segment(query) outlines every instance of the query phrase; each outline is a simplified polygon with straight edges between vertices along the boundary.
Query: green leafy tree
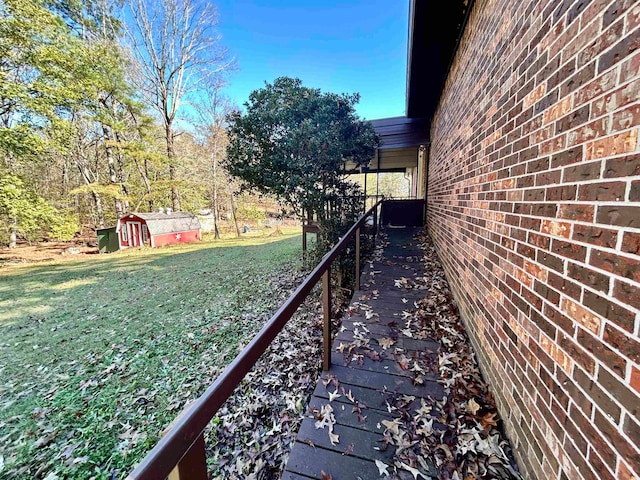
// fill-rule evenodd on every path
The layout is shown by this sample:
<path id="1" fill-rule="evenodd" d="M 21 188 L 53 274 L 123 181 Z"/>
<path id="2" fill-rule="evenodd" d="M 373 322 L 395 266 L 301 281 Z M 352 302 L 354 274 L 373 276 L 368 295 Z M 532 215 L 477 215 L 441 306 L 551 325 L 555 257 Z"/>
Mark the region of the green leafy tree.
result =
<path id="1" fill-rule="evenodd" d="M 45 8 L 44 2 L 36 0 L 5 0 L 0 7 L 0 92 L 0 148 L 8 154 L 10 159 L 29 153 L 38 153 L 44 148 L 40 131 L 60 119 L 60 109 L 65 109 L 80 98 L 75 74 L 78 69 L 77 60 L 81 55 L 81 42 L 74 38 L 60 17 Z"/>
<path id="2" fill-rule="evenodd" d="M 321 242 L 325 248 L 331 245 L 362 209 L 361 191 L 355 183 L 349 181 L 344 173 L 345 162 L 350 160 L 359 165 L 368 163 L 374 154 L 378 139 L 370 123 L 360 120 L 353 108 L 359 99 L 359 95 L 342 95 L 322 92 L 318 89 L 304 87 L 299 79 L 282 77 L 250 94 L 245 113 L 235 112 L 230 117 L 230 138 L 225 165 L 231 174 L 240 178 L 248 188 L 276 197 L 301 216 L 312 214 L 321 225 Z"/>
<path id="3" fill-rule="evenodd" d="M 62 240 L 68 240 L 77 230 L 77 221 L 74 222 L 74 216 L 64 212 L 61 216 L 56 208 L 50 205 L 42 198 L 26 187 L 22 180 L 13 174 L 5 174 L 0 179 L 0 225 L 2 225 L 2 232 L 3 242 L 8 244 L 10 248 L 15 248 L 18 236 L 29 240 L 53 231 L 54 236 Z"/>
<path id="4" fill-rule="evenodd" d="M 95 90 L 104 90 L 106 84 L 113 84 L 114 74 L 113 63 L 120 64 L 112 43 L 102 41 L 87 28 L 95 22 L 87 20 L 81 23 L 82 3 L 74 1 L 16 0 L 3 0 L 0 7 L 0 148 L 15 155 L 27 152 L 36 154 L 41 150 L 43 137 L 40 133 L 49 128 L 64 131 L 71 111 L 83 107 L 91 108 Z M 106 10 L 102 16 L 105 20 L 112 17 Z"/>
<path id="5" fill-rule="evenodd" d="M 110 185 L 121 192 L 113 197 L 117 215 L 128 210 L 125 159 L 120 147 L 126 126 L 123 120 L 136 106 L 130 99 L 133 93 L 124 80 L 126 60 L 117 45 L 118 23 L 111 13 L 112 2 L 68 0 L 4 0 L 0 5 L 0 165 L 22 178 L 30 178 L 34 189 L 41 195 L 60 204 L 69 203 L 69 192 L 80 183 L 88 186 L 98 224 L 104 224 L 100 189 Z"/>

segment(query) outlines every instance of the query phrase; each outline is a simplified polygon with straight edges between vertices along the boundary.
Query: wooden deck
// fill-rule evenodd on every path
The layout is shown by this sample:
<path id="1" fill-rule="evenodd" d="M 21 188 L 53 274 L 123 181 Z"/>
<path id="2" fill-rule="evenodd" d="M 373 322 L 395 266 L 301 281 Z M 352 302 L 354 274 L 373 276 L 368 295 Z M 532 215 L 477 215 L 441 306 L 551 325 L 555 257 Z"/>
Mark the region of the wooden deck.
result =
<path id="1" fill-rule="evenodd" d="M 366 265 L 362 281 L 362 290 L 355 293 L 350 306 L 350 314 L 345 318 L 332 346 L 332 367 L 328 372 L 324 372 L 315 390 L 282 479 L 366 479 L 385 478 L 375 460 L 389 466 L 389 475 L 392 470 L 394 446 L 385 441 L 385 432 L 394 420 L 402 415 L 394 406 L 403 398 L 410 406 L 402 413 L 414 416 L 425 398 L 428 404 L 443 397 L 444 389 L 437 381 L 438 364 L 437 351 L 439 344 L 429 339 L 412 338 L 402 333 L 406 322 L 403 318 L 403 310 L 412 310 L 414 302 L 425 297 L 425 290 L 413 287 L 411 279 L 425 275 L 422 259 L 424 253 L 413 238 L 418 229 L 399 229 L 387 228 L 385 246 L 379 250 L 374 261 Z M 418 374 L 409 365 L 417 369 L 418 361 L 421 366 L 433 366 Z M 400 478 L 414 478 L 408 471 L 400 472 Z M 339 437 L 330 438 L 330 427 L 332 423 L 333 434 Z M 423 384 L 415 383 L 418 375 Z"/>

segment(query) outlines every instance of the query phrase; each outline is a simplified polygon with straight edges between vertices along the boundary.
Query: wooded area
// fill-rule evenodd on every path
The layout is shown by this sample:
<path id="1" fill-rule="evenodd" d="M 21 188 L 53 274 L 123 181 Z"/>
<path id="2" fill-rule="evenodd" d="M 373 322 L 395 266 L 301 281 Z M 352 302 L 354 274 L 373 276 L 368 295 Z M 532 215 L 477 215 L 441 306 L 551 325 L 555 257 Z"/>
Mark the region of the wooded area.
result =
<path id="1" fill-rule="evenodd" d="M 111 224 L 126 211 L 151 211 L 162 206 L 191 212 L 206 208 L 216 212 L 232 210 L 233 182 L 218 165 L 225 149 L 224 119 L 232 107 L 220 92 L 234 63 L 218 39 L 216 9 L 212 4 L 190 0 L 132 1 L 125 4 L 92 0 L 5 0 L 0 7 L 0 217 L 0 244 L 14 245 L 19 239 L 32 240 L 44 238 L 69 239 L 84 226 L 97 227 Z"/>
<path id="2" fill-rule="evenodd" d="M 371 124 L 360 119 L 355 110 L 359 95 L 338 95 L 303 86 L 300 80 L 283 77 L 253 92 L 246 104 L 246 116 L 224 96 L 224 87 L 235 64 L 217 33 L 218 15 L 214 4 L 199 0 L 128 0 L 124 2 L 89 0 L 5 0 L 0 7 L 0 245 L 15 247 L 19 240 L 67 240 L 84 231 L 109 226 L 126 213 L 153 211 L 162 208 L 195 213 L 210 210 L 217 239 L 219 221 L 244 213 L 243 221 L 264 218 L 267 205 L 279 212 L 278 200 L 298 217 L 309 211 L 322 223 L 328 247 L 362 210 L 362 189 L 343 172 L 346 160 L 359 165 L 369 163 L 379 142 Z"/>

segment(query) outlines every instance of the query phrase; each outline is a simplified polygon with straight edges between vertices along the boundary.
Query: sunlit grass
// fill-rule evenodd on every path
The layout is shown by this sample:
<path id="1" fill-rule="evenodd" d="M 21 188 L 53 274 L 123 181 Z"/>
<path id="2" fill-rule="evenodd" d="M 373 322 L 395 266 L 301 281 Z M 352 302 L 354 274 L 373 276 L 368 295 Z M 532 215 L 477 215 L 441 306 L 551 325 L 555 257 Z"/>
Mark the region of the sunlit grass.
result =
<path id="1" fill-rule="evenodd" d="M 290 229 L 275 237 L 257 234 L 158 248 L 133 249 L 63 261 L 3 267 L 0 277 L 0 453 L 4 464 L 0 478 L 34 478 L 38 469 L 42 478 L 52 472 L 62 478 L 123 478 L 133 463 L 157 440 L 159 433 L 189 400 L 198 396 L 279 305 L 279 278 L 300 267 L 301 249 L 299 229 Z"/>

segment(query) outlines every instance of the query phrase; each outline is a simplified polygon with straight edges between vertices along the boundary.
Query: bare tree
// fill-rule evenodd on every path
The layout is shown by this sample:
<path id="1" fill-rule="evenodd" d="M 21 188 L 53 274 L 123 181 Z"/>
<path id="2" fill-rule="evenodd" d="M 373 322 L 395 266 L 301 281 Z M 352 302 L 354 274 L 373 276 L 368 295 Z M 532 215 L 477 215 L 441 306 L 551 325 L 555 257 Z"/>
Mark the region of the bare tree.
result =
<path id="1" fill-rule="evenodd" d="M 216 77 L 213 81 L 208 83 L 202 101 L 195 106 L 198 113 L 198 122 L 204 142 L 207 146 L 211 156 L 212 180 L 212 191 L 211 204 L 214 220 L 214 232 L 216 240 L 220 238 L 218 225 L 220 208 L 219 207 L 219 186 L 221 179 L 223 185 L 228 185 L 230 179 L 225 172 L 220 172 L 220 161 L 226 154 L 226 148 L 228 141 L 226 131 L 226 118 L 235 108 L 228 99 L 220 92 L 226 83 L 220 77 Z"/>
<path id="2" fill-rule="evenodd" d="M 175 121 L 181 105 L 189 95 L 196 93 L 200 85 L 210 77 L 218 75 L 229 68 L 231 64 L 226 49 L 221 46 L 220 37 L 216 30 L 218 19 L 216 6 L 204 0 L 131 0 L 130 8 L 131 14 L 127 31 L 132 50 L 139 64 L 142 81 L 140 89 L 144 99 L 160 116 L 163 123 L 168 161 L 172 206 L 175 211 L 180 210 L 180 197 L 176 180 Z"/>

